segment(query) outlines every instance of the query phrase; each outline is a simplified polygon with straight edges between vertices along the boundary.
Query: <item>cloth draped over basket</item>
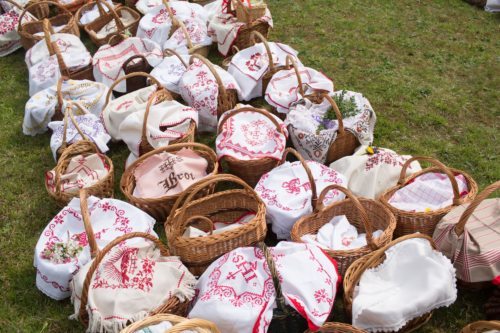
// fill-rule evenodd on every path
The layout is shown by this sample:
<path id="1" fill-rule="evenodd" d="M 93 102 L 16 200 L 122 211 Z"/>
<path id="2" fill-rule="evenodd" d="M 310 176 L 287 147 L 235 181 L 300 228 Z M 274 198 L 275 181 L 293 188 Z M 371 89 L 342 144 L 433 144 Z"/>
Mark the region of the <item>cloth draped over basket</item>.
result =
<path id="1" fill-rule="evenodd" d="M 355 195 L 371 199 L 376 199 L 387 189 L 396 185 L 403 165 L 412 156 L 406 155 L 400 155 L 390 149 L 384 148 L 374 148 L 366 146 L 360 146 L 353 155 L 344 157 L 330 164 L 330 168 L 336 170 L 348 178 L 348 187 Z M 410 175 L 421 170 L 420 164 L 416 161 L 409 166 L 407 173 Z M 373 149 L 373 154 L 367 152 L 367 149 Z"/>
<path id="2" fill-rule="evenodd" d="M 109 12 L 109 7 L 103 6 L 99 7 L 97 3 L 88 3 L 83 6 L 79 10 L 76 15 L 78 20 L 78 24 L 81 26 L 88 24 L 92 22 L 102 15 L 101 8 L 104 13 Z M 110 0 L 102 0 L 111 6 L 116 7 L 114 3 Z"/>
<path id="3" fill-rule="evenodd" d="M 103 84 L 87 80 L 61 80 L 55 85 L 53 85 L 33 95 L 26 103 L 23 124 L 23 133 L 26 135 L 36 135 L 46 132 L 49 122 L 56 117 L 62 120 L 63 112 L 67 107 L 67 100 L 77 102 L 94 115 L 99 115 L 105 104 L 105 98 L 109 88 Z"/>
<path id="4" fill-rule="evenodd" d="M 344 176 L 336 171 L 314 161 L 304 161 L 298 153 L 288 148 L 283 156 L 281 164 L 269 172 L 263 175 L 255 188 L 256 192 L 266 205 L 268 223 L 272 223 L 272 229 L 279 239 L 290 239 L 290 232 L 295 222 L 304 215 L 309 214 L 313 211 L 312 205 L 317 201 L 317 191 L 320 192 L 329 185 L 334 184 L 346 186 L 347 180 Z M 343 199 L 344 194 L 336 190 L 334 190 L 325 195 L 323 202 L 326 204 Z M 300 160 L 295 162 L 285 162 L 288 152 L 292 152 Z M 314 182 L 316 186 L 312 188 L 310 184 Z"/>
<path id="5" fill-rule="evenodd" d="M 80 268 L 91 260 L 89 241 L 86 234 L 85 223 L 90 223 L 94 231 L 97 246 L 101 249 L 117 237 L 130 232 L 144 232 L 157 236 L 153 229 L 155 220 L 139 209 L 123 201 L 108 198 L 100 199 L 91 195 L 85 202 L 75 197 L 51 220 L 42 233 L 35 248 L 34 263 L 36 270 L 36 284 L 38 289 L 51 298 L 61 300 L 70 296 L 69 282 Z M 75 242 L 75 246 L 80 248 L 77 255 L 71 258 L 63 256 L 59 253 L 52 251 L 57 244 L 67 244 Z M 81 210 L 81 204 L 87 204 L 89 215 L 84 217 Z M 132 244 L 137 239 L 131 239 Z"/>
<path id="6" fill-rule="evenodd" d="M 13 52 L 22 47 L 17 29 L 20 15 L 23 10 L 23 8 L 21 4 L 12 0 L 2 0 L 0 5 L 3 11 L 0 15 L 0 58 Z M 35 19 L 29 12 L 26 16 L 25 21 L 30 21 Z"/>
<path id="7" fill-rule="evenodd" d="M 353 295 L 349 290 L 349 298 L 352 294 L 352 318 L 353 326 L 364 329 L 370 332 L 383 332 L 398 331 L 413 320 L 428 313 L 437 308 L 446 307 L 454 303 L 457 297 L 455 270 L 449 260 L 442 254 L 434 249 L 429 238 L 420 238 L 400 239 L 371 254 L 366 258 L 361 258 L 353 264 L 346 274 L 344 285 L 349 282 L 349 270 L 358 269 L 359 261 L 369 262 L 381 253 L 385 255 L 385 259 L 379 265 L 366 267 L 357 279 L 359 282 L 355 284 Z"/>
<path id="8" fill-rule="evenodd" d="M 273 279 L 278 280 L 285 304 L 291 307 L 307 320 L 309 327 L 314 330 L 324 324 L 331 312 L 340 278 L 336 271 L 335 262 L 329 258 L 318 247 L 290 242 L 281 242 L 274 247 L 268 249 L 278 275 L 273 277 L 263 251 L 255 247 L 241 247 L 226 254 L 211 264 L 198 281 L 197 286 L 198 293 L 188 317 L 193 318 L 202 318 L 213 321 L 221 331 L 227 333 L 266 332 L 273 317 L 273 311 L 283 299 L 277 299 Z"/>
<path id="9" fill-rule="evenodd" d="M 125 75 L 124 71 L 122 67 L 127 60 L 133 56 L 143 56 L 151 67 L 154 67 L 160 63 L 163 57 L 163 54 L 159 45 L 147 39 L 143 39 L 136 37 L 129 37 L 113 46 L 107 44 L 100 47 L 95 54 L 93 60 L 93 70 L 94 76 L 97 82 L 101 82 L 105 84 L 109 87 L 119 78 Z M 126 83 L 122 81 L 114 89 L 121 93 L 126 92 Z M 135 59 L 134 63 L 139 60 Z"/>
<path id="10" fill-rule="evenodd" d="M 165 56 L 161 63 L 154 68 L 150 73 L 153 77 L 157 79 L 160 84 L 171 93 L 179 95 L 180 93 L 179 83 L 181 78 L 185 72 L 187 68 L 189 63 L 190 57 L 186 48 L 182 51 L 178 53 L 178 52 L 167 48 L 164 52 Z"/>
<path id="11" fill-rule="evenodd" d="M 190 54 L 195 53 L 195 50 L 199 50 L 200 54 L 204 56 L 208 56 L 209 47 L 212 43 L 211 39 L 208 35 L 207 28 L 204 22 L 198 19 L 188 18 L 178 22 L 179 28 L 173 32 L 171 36 L 163 45 L 163 49 L 183 50 L 187 47 Z"/>
<path id="12" fill-rule="evenodd" d="M 467 283 L 489 282 L 500 275 L 500 251 L 499 247 L 500 241 L 500 198 L 486 198 L 500 188 L 500 181 L 496 181 L 482 192 L 470 203 L 463 204 L 454 208 L 442 218 L 436 227 L 433 237 L 437 246 L 453 263 L 457 271 L 458 279 Z"/>
<path id="13" fill-rule="evenodd" d="M 342 128 L 340 128 L 338 119 L 332 120 L 326 118 L 328 110 L 334 107 L 328 99 L 324 98 L 322 102 L 317 104 L 307 98 L 300 100 L 292 106 L 285 120 L 285 124 L 287 125 L 290 132 L 290 137 L 294 146 L 304 158 L 316 161 L 320 163 L 327 163 L 330 158 L 329 153 L 330 148 L 335 142 L 340 131 L 348 131 L 356 137 L 358 144 L 365 145 L 370 145 L 373 141 L 373 136 L 376 120 L 376 115 L 368 100 L 362 94 L 349 91 L 347 91 L 344 98 L 354 98 L 356 106 L 357 113 L 353 116 L 342 118 Z M 332 96 L 341 96 L 342 91 L 337 91 L 328 95 Z M 323 126 L 326 121 L 328 126 Z"/>

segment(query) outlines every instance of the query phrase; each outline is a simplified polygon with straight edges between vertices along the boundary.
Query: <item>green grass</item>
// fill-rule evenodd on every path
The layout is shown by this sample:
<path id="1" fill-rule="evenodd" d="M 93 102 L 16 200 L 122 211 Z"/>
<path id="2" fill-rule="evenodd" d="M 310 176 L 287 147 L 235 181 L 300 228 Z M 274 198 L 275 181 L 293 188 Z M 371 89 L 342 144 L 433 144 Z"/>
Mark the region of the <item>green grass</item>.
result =
<path id="1" fill-rule="evenodd" d="M 401 153 L 435 156 L 453 167 L 467 171 L 476 179 L 481 188 L 500 178 L 500 170 L 498 142 L 500 87 L 500 24 L 499 16 L 486 13 L 459 0 L 371 1 L 341 0 L 269 0 L 276 28 L 270 38 L 291 45 L 299 51 L 302 62 L 324 72 L 335 81 L 336 89 L 347 89 L 362 92 L 370 101 L 378 116 L 375 137 L 375 145 L 391 148 Z M 19 51 L 0 60 L 0 222 L 0 332 L 80 332 L 83 326 L 66 318 L 73 312 L 69 301 L 55 302 L 43 295 L 35 288 L 35 272 L 32 265 L 34 247 L 42 230 L 59 209 L 45 192 L 43 174 L 55 165 L 49 149 L 49 134 L 26 138 L 21 131 L 24 105 L 28 98 L 27 71 L 23 60 L 25 52 Z M 419 332 L 456 332 L 467 323 L 482 318 L 482 306 L 487 294 L 460 292 L 459 300 L 450 308 L 437 310 L 432 320 Z M 111 156 L 115 165 L 118 184 L 127 153 L 125 145 L 113 145 Z M 336 320 L 343 320 L 337 309 Z"/>

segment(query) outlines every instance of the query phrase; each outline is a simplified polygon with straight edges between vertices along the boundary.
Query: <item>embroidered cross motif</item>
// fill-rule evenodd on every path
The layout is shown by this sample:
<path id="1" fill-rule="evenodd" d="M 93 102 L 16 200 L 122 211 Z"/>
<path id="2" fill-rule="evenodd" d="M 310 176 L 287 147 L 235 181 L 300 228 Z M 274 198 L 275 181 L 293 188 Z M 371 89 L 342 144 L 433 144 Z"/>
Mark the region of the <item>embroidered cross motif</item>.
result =
<path id="1" fill-rule="evenodd" d="M 250 262 L 244 261 L 240 263 L 235 266 L 239 269 L 236 271 L 228 273 L 227 279 L 229 279 L 234 280 L 239 272 L 240 272 L 247 283 L 251 281 L 253 279 L 257 277 L 255 271 L 257 268 L 257 262 Z"/>

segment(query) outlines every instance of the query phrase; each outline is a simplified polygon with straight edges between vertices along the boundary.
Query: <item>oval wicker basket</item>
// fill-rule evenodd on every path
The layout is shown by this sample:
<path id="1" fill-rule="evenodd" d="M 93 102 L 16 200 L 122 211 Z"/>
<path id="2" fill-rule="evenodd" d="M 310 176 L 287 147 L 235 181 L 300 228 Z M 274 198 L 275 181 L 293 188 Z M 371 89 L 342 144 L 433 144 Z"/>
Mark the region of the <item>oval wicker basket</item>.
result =
<path id="1" fill-rule="evenodd" d="M 418 232 L 428 235 L 432 237 L 437 223 L 455 206 L 472 201 L 477 196 L 478 187 L 476 183 L 470 175 L 458 169 L 449 168 L 434 158 L 429 157 L 415 156 L 406 161 L 401 170 L 400 176 L 397 185 L 387 190 L 378 199 L 392 211 L 396 218 L 397 222 L 395 233 L 395 237 L 397 237 Z M 452 185 L 454 195 L 453 204 L 447 207 L 428 212 L 414 212 L 401 210 L 394 207 L 388 202 L 395 192 L 414 180 L 416 178 L 426 173 L 439 172 L 446 174 L 450 180 Z M 434 166 L 422 170 L 406 178 L 406 171 L 408 167 L 413 161 L 426 161 L 432 163 Z M 458 173 L 463 175 L 467 181 L 468 189 L 468 194 L 461 198 L 454 175 Z"/>
<path id="2" fill-rule="evenodd" d="M 209 69 L 213 76 L 214 76 L 219 88 L 217 100 L 217 116 L 218 118 L 225 112 L 230 110 L 234 108 L 238 101 L 238 92 L 234 89 L 226 89 L 223 82 L 214 66 L 209 60 L 204 57 L 197 54 L 193 54 L 190 59 L 190 64 L 192 64 L 195 58 L 202 61 L 205 66 Z"/>
<path id="3" fill-rule="evenodd" d="M 428 240 L 434 249 L 437 249 L 432 239 L 426 235 L 416 233 L 404 236 L 394 240 L 379 249 L 360 258 L 353 263 L 348 269 L 344 277 L 343 283 L 344 291 L 344 309 L 347 317 L 350 319 L 352 315 L 352 307 L 354 291 L 360 280 L 363 273 L 368 269 L 376 267 L 382 263 L 383 263 L 386 257 L 385 252 L 393 246 L 408 239 L 417 238 Z M 400 333 L 412 332 L 429 321 L 432 315 L 432 311 L 421 316 L 408 321 L 406 325 L 397 332 Z"/>
<path id="4" fill-rule="evenodd" d="M 86 5 L 87 6 L 97 5 L 99 13 L 99 17 L 89 23 L 83 25 L 83 29 L 88 35 L 92 42 L 98 47 L 106 44 L 111 36 L 117 34 L 130 34 L 132 37 L 136 35 L 141 16 L 137 11 L 125 6 L 114 7 L 105 1 L 101 0 L 96 0 Z M 108 33 L 106 36 L 99 37 L 96 33 L 112 21 L 114 21 L 116 25 L 116 31 Z M 133 19 L 133 21 L 124 26 L 121 18 L 126 11 Z M 81 16 L 81 10 L 76 14 L 77 20 L 78 24 Z M 107 9 L 107 11 L 103 8 L 103 4 Z"/>
<path id="5" fill-rule="evenodd" d="M 253 189 L 240 179 L 231 175 L 221 174 L 205 178 L 194 184 L 182 193 L 176 201 L 171 213 L 165 223 L 165 230 L 172 253 L 179 256 L 188 269 L 195 275 L 201 275 L 211 263 L 224 254 L 239 247 L 250 246 L 264 240 L 267 231 L 265 206 Z M 250 221 L 236 228 L 216 234 L 212 234 L 214 220 L 218 222 L 233 222 L 244 214 L 249 212 L 257 214 Z M 208 226 L 211 235 L 195 238 L 183 237 L 184 232 L 189 225 L 198 221 Z M 240 185 L 244 189 L 232 189 L 211 193 L 217 184 L 223 182 Z"/>
<path id="6" fill-rule="evenodd" d="M 266 38 L 268 37 L 270 26 L 268 23 L 261 20 L 253 20 L 252 22 L 252 17 L 245 6 L 238 0 L 231 0 L 232 6 L 229 3 L 227 6 L 227 12 L 232 15 L 236 17 L 237 15 L 236 9 L 244 13 L 243 15 L 248 19 L 245 25 L 241 27 L 235 40 L 233 44 L 239 49 L 242 50 L 251 46 L 254 44 L 252 34 L 253 32 L 257 32 Z M 232 7 L 235 9 L 230 9 Z"/>
<path id="7" fill-rule="evenodd" d="M 470 324 L 469 324 L 462 329 L 460 333 L 485 333 L 489 331 L 496 331 L 496 332 L 500 331 L 500 321 L 477 321 Z"/>
<path id="8" fill-rule="evenodd" d="M 214 323 L 203 319 L 193 318 L 195 319 L 190 319 L 170 314 L 163 314 L 163 313 L 147 317 L 128 326 L 119 333 L 133 333 L 150 326 L 159 324 L 166 321 L 170 322 L 173 326 L 165 331 L 164 333 L 181 333 L 189 330 L 198 333 L 220 333 L 220 332 Z"/>
<path id="9" fill-rule="evenodd" d="M 150 96 L 146 106 L 144 116 L 141 136 L 141 140 L 139 144 L 139 157 L 155 149 L 156 148 L 152 147 L 148 140 L 147 127 L 147 123 L 151 107 L 158 102 L 174 100 L 171 95 L 166 89 L 159 89 Z M 196 122 L 191 119 L 189 127 L 186 133 L 181 137 L 177 139 L 170 141 L 169 145 L 173 144 L 189 142 L 194 142 L 195 135 L 196 129 Z"/>
<path id="10" fill-rule="evenodd" d="M 240 160 L 231 156 L 224 156 L 220 158 L 220 162 L 225 162 L 228 168 L 229 173 L 236 175 L 243 180 L 249 185 L 253 187 L 258 183 L 262 175 L 270 171 L 277 166 L 280 161 L 279 159 L 268 157 L 251 160 Z M 261 114 L 268 118 L 276 127 L 276 131 L 286 136 L 282 128 L 278 122 L 267 110 L 250 107 L 244 107 L 236 109 L 227 112 L 222 121 L 219 122 L 217 135 L 221 134 L 224 125 L 229 118 L 243 112 L 253 112 Z"/>
<path id="11" fill-rule="evenodd" d="M 338 185 L 330 185 L 323 189 L 313 210 L 313 213 L 298 220 L 294 225 L 291 232 L 291 239 L 296 242 L 302 242 L 301 237 L 307 234 L 316 234 L 321 227 L 328 223 L 335 216 L 345 215 L 351 224 L 354 225 L 359 233 L 366 233 L 367 245 L 362 247 L 349 250 L 337 250 L 325 249 L 324 252 L 337 261 L 339 273 L 343 276 L 350 265 L 356 260 L 391 242 L 393 233 L 396 226 L 396 220 L 392 212 L 379 202 L 374 200 L 362 198 L 357 198 L 350 190 Z M 324 208 L 322 203 L 327 193 L 332 190 L 337 190 L 343 192 L 346 196 L 346 200 L 335 202 Z M 374 229 L 379 229 L 384 230 L 382 234 L 376 241 L 372 235 Z M 317 186 L 312 182 L 312 186 Z"/>
<path id="12" fill-rule="evenodd" d="M 316 332 L 325 333 L 367 333 L 367 331 L 360 329 L 354 327 L 348 324 L 335 322 L 328 322 L 323 325 L 323 326 L 319 328 Z M 311 330 L 307 330 L 303 333 L 312 333 L 312 331 Z"/>
<path id="13" fill-rule="evenodd" d="M 167 146 L 156 149 L 142 156 L 132 163 L 124 172 L 121 179 L 120 186 L 122 192 L 130 203 L 146 212 L 157 219 L 157 221 L 164 221 L 169 214 L 177 199 L 182 193 L 155 198 L 138 198 L 133 195 L 135 187 L 135 178 L 134 173 L 135 169 L 149 157 L 163 152 L 167 152 L 173 154 L 184 148 L 192 149 L 194 151 L 208 162 L 207 172 L 207 176 L 217 174 L 218 170 L 218 164 L 215 152 L 208 146 L 202 144 L 191 142 L 193 143 L 180 143 Z M 200 193 L 200 197 L 207 195 L 211 190 Z"/>
<path id="14" fill-rule="evenodd" d="M 46 1 L 36 1 L 27 6 L 23 11 L 19 17 L 18 26 L 18 35 L 19 33 L 21 43 L 25 50 L 28 50 L 37 42 L 45 38 L 42 34 L 41 36 L 35 34 L 43 32 L 43 22 L 41 19 L 34 21 L 30 21 L 23 24 L 23 18 L 27 12 L 43 12 L 48 5 L 56 6 L 58 14 L 49 18 L 48 14 L 42 18 L 49 19 L 51 26 L 65 26 L 58 33 L 66 33 L 73 34 L 79 37 L 80 33 L 75 17 L 58 2 Z"/>

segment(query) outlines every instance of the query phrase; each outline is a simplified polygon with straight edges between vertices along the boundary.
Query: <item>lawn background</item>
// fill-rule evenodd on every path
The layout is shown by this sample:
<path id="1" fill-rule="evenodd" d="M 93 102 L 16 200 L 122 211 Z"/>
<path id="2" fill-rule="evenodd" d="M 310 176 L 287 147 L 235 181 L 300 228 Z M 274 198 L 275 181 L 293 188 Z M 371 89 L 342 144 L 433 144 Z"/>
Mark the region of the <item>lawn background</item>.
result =
<path id="1" fill-rule="evenodd" d="M 500 19 L 498 14 L 489 14 L 460 0 L 369 0 L 269 0 L 275 26 L 270 39 L 291 45 L 298 51 L 304 64 L 322 71 L 334 80 L 336 89 L 346 89 L 362 92 L 370 101 L 378 117 L 375 133 L 375 144 L 407 154 L 434 156 L 453 167 L 467 171 L 476 179 L 481 188 L 500 178 L 498 147 L 500 72 Z M 79 323 L 66 319 L 72 312 L 70 301 L 56 302 L 41 294 L 35 287 L 35 271 L 32 265 L 34 247 L 42 230 L 59 209 L 44 191 L 44 172 L 55 166 L 49 147 L 49 134 L 33 137 L 23 136 L 21 129 L 24 107 L 28 97 L 28 75 L 24 61 L 24 50 L 0 59 L 0 243 L 0 332 L 83 332 Z M 438 310 L 429 324 L 418 332 L 456 332 L 467 323 L 482 318 L 482 305 L 487 293 L 461 293 L 459 299 L 451 308 Z M 110 155 L 115 165 L 116 184 L 120 178 L 128 149 L 122 144 L 112 144 Z M 337 307 L 342 305 L 337 297 L 336 320 L 344 319 Z M 122 198 L 116 186 L 117 197 Z"/>

